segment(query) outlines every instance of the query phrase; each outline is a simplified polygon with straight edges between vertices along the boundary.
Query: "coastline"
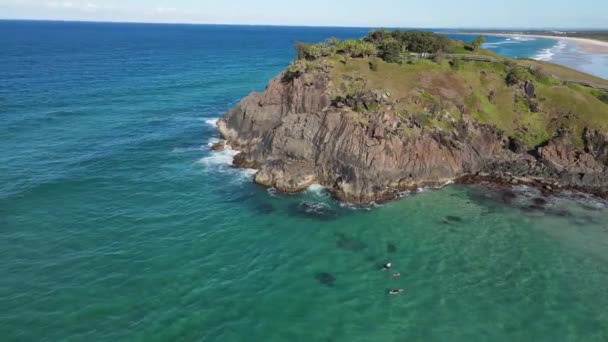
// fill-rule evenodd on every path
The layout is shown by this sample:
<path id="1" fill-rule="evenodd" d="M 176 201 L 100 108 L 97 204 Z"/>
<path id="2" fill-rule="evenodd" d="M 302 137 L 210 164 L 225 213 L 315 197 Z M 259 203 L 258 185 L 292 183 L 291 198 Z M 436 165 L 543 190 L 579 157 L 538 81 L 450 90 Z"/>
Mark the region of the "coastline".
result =
<path id="1" fill-rule="evenodd" d="M 608 54 L 608 42 L 587 38 L 568 37 L 564 37 L 545 35 L 522 34 L 510 33 L 486 33 L 482 32 L 478 33 L 461 32 L 464 34 L 477 34 L 489 36 L 502 37 L 526 37 L 546 39 L 550 39 L 560 41 L 565 41 L 574 43 L 583 52 L 591 54 Z"/>

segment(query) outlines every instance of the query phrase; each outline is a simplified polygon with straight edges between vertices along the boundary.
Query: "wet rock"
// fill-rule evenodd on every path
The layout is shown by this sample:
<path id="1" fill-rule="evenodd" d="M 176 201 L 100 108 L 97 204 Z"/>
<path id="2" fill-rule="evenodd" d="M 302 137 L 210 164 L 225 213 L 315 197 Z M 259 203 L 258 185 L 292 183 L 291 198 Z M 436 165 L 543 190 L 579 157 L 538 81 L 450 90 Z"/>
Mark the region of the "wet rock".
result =
<path id="1" fill-rule="evenodd" d="M 501 196 L 502 200 L 505 204 L 512 204 L 513 202 L 517 197 L 517 196 L 513 191 L 507 190 L 505 191 L 503 191 Z"/>
<path id="2" fill-rule="evenodd" d="M 387 242 L 387 253 L 393 253 L 397 252 L 397 246 L 393 243 L 389 242 L 388 244 Z"/>
<path id="3" fill-rule="evenodd" d="M 532 201 L 533 205 L 542 207 L 546 205 L 548 201 L 542 198 L 533 198 Z"/>
<path id="4" fill-rule="evenodd" d="M 216 151 L 223 151 L 225 148 L 225 143 L 223 142 L 217 142 L 219 143 L 215 143 L 211 146 L 211 150 Z"/>
<path id="5" fill-rule="evenodd" d="M 259 167 L 258 163 L 252 160 L 248 159 L 244 153 L 238 153 L 233 159 L 233 166 L 240 168 L 255 169 Z"/>
<path id="6" fill-rule="evenodd" d="M 335 284 L 336 279 L 332 274 L 325 272 L 320 272 L 322 273 L 318 273 L 315 275 L 315 279 L 320 283 L 324 285 L 329 287 L 333 287 Z"/>
<path id="7" fill-rule="evenodd" d="M 552 215 L 559 217 L 572 217 L 573 215 L 571 212 L 565 209 L 556 209 L 558 210 L 553 210 L 549 212 Z"/>

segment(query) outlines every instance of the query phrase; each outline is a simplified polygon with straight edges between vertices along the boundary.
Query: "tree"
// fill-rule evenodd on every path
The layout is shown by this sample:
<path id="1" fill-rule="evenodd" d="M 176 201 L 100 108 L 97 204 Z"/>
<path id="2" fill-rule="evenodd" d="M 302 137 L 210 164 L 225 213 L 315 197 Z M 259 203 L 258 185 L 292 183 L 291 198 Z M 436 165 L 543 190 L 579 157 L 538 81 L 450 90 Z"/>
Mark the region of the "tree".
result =
<path id="1" fill-rule="evenodd" d="M 303 59 L 311 61 L 318 59 L 322 57 L 328 56 L 332 54 L 332 48 L 327 46 L 322 43 L 312 44 L 308 43 L 296 42 L 294 45 L 296 52 L 296 59 Z"/>
<path id="2" fill-rule="evenodd" d="M 379 50 L 379 56 L 385 61 L 391 63 L 397 63 L 400 59 L 400 55 L 402 48 L 402 46 L 400 42 L 394 38 L 390 37 L 381 41 L 378 48 Z"/>
<path id="3" fill-rule="evenodd" d="M 378 52 L 375 44 L 364 41 L 354 39 L 350 39 L 339 42 L 334 48 L 336 52 L 343 54 L 347 56 L 355 58 L 362 57 L 366 57 L 374 55 Z"/>
<path id="4" fill-rule="evenodd" d="M 384 40 L 391 36 L 391 32 L 389 30 L 382 28 L 384 29 L 381 29 L 373 30 L 369 32 L 367 37 L 364 38 L 364 40 L 371 43 L 378 44 Z"/>
<path id="5" fill-rule="evenodd" d="M 481 35 L 477 37 L 471 42 L 471 45 L 474 51 L 477 51 L 481 45 L 485 42 L 485 38 Z"/>

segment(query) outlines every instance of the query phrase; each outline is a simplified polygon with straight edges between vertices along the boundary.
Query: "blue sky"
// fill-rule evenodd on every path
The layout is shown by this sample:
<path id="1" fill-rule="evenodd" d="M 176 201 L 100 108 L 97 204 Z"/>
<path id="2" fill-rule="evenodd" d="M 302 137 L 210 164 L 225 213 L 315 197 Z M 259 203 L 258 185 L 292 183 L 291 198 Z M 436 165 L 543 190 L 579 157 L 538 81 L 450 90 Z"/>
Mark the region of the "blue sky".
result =
<path id="1" fill-rule="evenodd" d="M 0 0 L 0 19 L 31 19 L 162 22 L 248 24 L 334 26 L 399 27 L 477 27 L 524 28 L 608 28 L 608 0 L 400 0 L 351 0 L 347 1 L 317 0 L 214 0 L 47 0 Z"/>

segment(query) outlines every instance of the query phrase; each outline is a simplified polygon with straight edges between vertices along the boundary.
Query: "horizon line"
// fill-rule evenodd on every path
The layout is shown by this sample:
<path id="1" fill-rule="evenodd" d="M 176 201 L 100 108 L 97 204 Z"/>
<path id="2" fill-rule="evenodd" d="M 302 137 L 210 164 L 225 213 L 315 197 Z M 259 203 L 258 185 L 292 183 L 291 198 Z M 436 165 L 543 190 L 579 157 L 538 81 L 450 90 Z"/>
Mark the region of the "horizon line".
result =
<path id="1" fill-rule="evenodd" d="M 597 28 L 583 27 L 573 28 L 545 27 L 541 28 L 523 27 L 486 27 L 482 26 L 474 27 L 441 27 L 419 26 L 373 26 L 339 25 L 317 25 L 295 24 L 273 24 L 253 23 L 249 24 L 245 23 L 215 23 L 193 22 L 155 22 L 151 21 L 95 20 L 61 19 L 43 19 L 21 18 L 0 18 L 0 22 L 5 21 L 36 22 L 84 23 L 113 24 L 131 24 L 154 25 L 177 25 L 200 26 L 246 26 L 269 27 L 288 27 L 311 28 L 353 28 L 376 29 L 384 28 L 391 29 L 397 29 L 401 28 L 410 29 L 424 29 L 457 30 L 499 30 L 512 31 L 516 30 L 537 31 L 555 30 L 570 31 L 574 30 L 595 31 L 608 31 L 608 28 Z"/>

